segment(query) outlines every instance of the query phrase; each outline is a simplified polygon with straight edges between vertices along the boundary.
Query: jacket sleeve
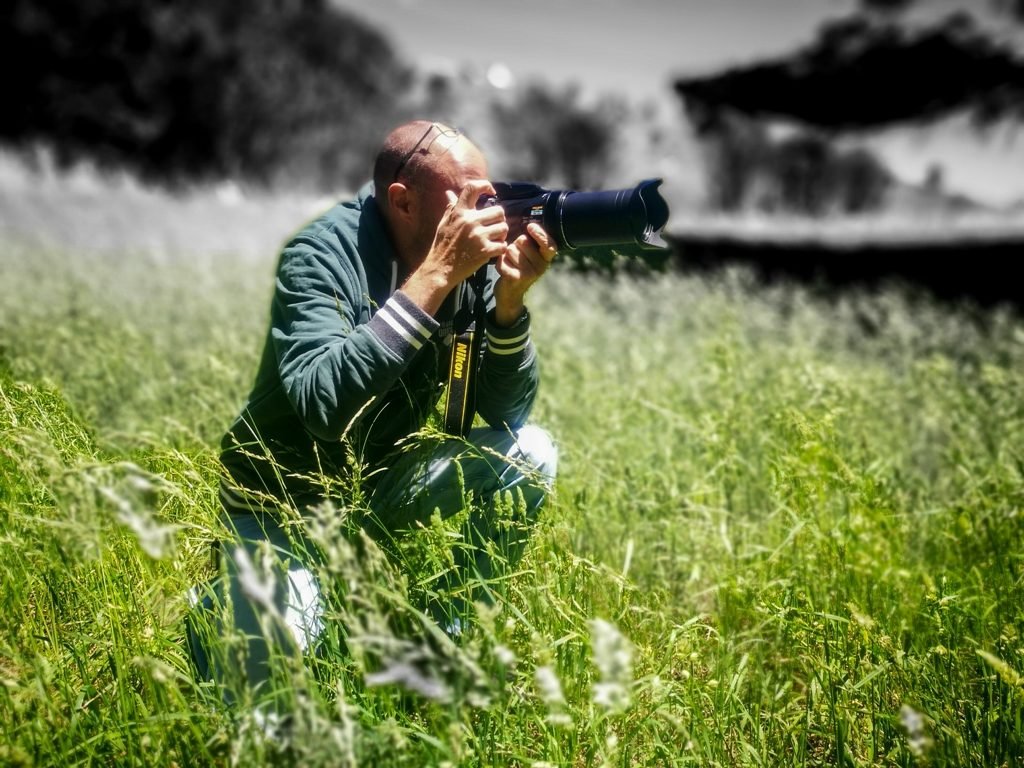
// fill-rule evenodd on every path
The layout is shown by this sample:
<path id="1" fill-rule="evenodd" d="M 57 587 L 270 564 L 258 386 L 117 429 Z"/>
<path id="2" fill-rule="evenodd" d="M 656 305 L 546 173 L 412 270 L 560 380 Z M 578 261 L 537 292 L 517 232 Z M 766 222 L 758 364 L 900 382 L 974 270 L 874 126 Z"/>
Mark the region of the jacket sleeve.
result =
<path id="1" fill-rule="evenodd" d="M 536 352 L 530 336 L 530 319 L 528 311 L 511 328 L 501 328 L 494 323 L 493 309 L 488 312 L 485 324 L 481 365 L 477 391 L 477 412 L 494 429 L 517 429 L 525 424 L 532 409 L 539 385 L 539 368 Z"/>
<path id="2" fill-rule="evenodd" d="M 298 417 L 309 432 L 323 440 L 338 440 L 366 405 L 392 388 L 417 352 L 437 330 L 439 324 L 401 292 L 396 292 L 371 316 L 358 253 L 345 253 L 346 244 L 330 245 L 314 236 L 303 235 L 290 242 L 282 254 L 272 312 L 272 338 L 283 388 Z"/>

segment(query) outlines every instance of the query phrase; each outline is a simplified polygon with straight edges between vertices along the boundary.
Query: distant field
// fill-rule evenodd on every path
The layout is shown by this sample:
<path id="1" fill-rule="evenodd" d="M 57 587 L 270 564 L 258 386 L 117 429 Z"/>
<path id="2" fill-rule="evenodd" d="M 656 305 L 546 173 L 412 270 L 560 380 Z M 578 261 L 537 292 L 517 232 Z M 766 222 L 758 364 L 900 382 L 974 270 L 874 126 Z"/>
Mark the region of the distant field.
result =
<path id="1" fill-rule="evenodd" d="M 717 271 L 723 264 L 744 266 L 771 280 L 778 277 L 814 285 L 870 287 L 895 283 L 946 299 L 966 300 L 985 305 L 1009 304 L 1024 310 L 1024 285 L 1017 277 L 1024 260 L 1024 208 L 950 212 L 933 211 L 914 216 L 898 207 L 883 214 L 822 219 L 758 215 L 718 216 L 696 215 L 681 210 L 675 217 L 667 237 L 675 250 L 673 267 L 687 271 Z"/>
<path id="2" fill-rule="evenodd" d="M 28 168 L 22 158 L 0 149 L 0 233 L 10 239 L 33 242 L 45 247 L 69 250 L 72 254 L 93 253 L 117 254 L 126 258 L 141 251 L 157 259 L 178 255 L 187 259 L 208 258 L 227 253 L 237 257 L 266 257 L 284 237 L 305 220 L 332 204 L 332 197 L 315 198 L 307 194 L 266 194 L 229 183 L 173 193 L 151 187 L 126 174 L 100 174 L 88 166 L 79 166 L 65 174 L 55 170 L 45 154 L 38 157 L 38 169 Z"/>
<path id="3" fill-rule="evenodd" d="M 1015 766 L 1024 759 L 1024 321 L 1008 312 L 947 306 L 892 290 L 821 297 L 788 282 L 765 287 L 739 268 L 711 277 L 670 275 L 610 279 L 555 272 L 531 297 L 544 380 L 535 418 L 555 435 L 563 452 L 558 487 L 519 572 L 498 587 L 499 604 L 482 612 L 461 643 L 414 644 L 423 634 L 409 595 L 427 588 L 457 530 L 433 527 L 402 555 L 417 566 L 405 579 L 384 555 L 357 556 L 322 525 L 323 577 L 336 627 L 316 660 L 286 660 L 279 686 L 292 692 L 297 715 L 289 748 L 283 752 L 259 738 L 250 701 L 231 707 L 193 680 L 180 642 L 185 589 L 209 574 L 207 548 L 217 531 L 214 446 L 246 394 L 263 338 L 276 244 L 231 250 L 231 227 L 216 236 L 199 231 L 224 202 L 167 201 L 155 195 L 81 249 L 42 228 L 39 238 L 9 232 L 0 246 L 0 741 L 0 765 L 428 765 Z M 372 649 L 386 628 L 391 646 L 428 656 L 431 685 L 393 675 L 383 685 Z M 175 247 L 150 249 L 134 236 L 165 227 Z M 305 217 L 304 208 L 264 229 L 276 239 Z M 252 232 L 267 220 L 250 205 Z M 177 225 L 149 218 L 170 209 Z"/>

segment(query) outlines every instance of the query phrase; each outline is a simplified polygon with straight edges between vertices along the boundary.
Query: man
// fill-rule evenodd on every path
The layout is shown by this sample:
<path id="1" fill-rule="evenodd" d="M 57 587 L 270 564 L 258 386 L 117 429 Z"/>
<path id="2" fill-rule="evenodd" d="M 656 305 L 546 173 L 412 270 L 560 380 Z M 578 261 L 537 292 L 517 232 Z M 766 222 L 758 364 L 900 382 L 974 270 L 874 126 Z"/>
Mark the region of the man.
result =
<path id="1" fill-rule="evenodd" d="M 554 241 L 536 223 L 511 243 L 505 243 L 509 230 L 501 206 L 476 208 L 481 195 L 494 195 L 483 153 L 463 135 L 440 123 L 413 121 L 390 132 L 376 158 L 372 180 L 353 201 L 337 205 L 298 233 L 285 247 L 279 263 L 269 333 L 249 401 L 222 441 L 225 474 L 220 493 L 227 524 L 237 537 L 221 546 L 235 624 L 249 637 L 244 674 L 252 687 L 267 679 L 271 646 L 260 618 L 270 612 L 278 621 L 277 642 L 311 648 L 322 629 L 319 586 L 285 529 L 282 508 L 304 512 L 330 498 L 332 481 L 349 476 L 353 457 L 362 465 L 369 509 L 359 523 L 375 538 L 398 537 L 438 511 L 444 516 L 463 510 L 463 484 L 480 502 L 471 517 L 472 543 L 481 549 L 500 538 L 491 501 L 496 494 L 514 488 L 532 520 L 553 481 L 557 454 L 547 433 L 526 423 L 538 388 L 537 363 L 524 296 L 545 272 L 557 252 Z M 406 439 L 426 425 L 447 380 L 456 333 L 476 317 L 485 338 L 477 360 L 475 410 L 488 426 L 472 430 L 465 441 L 453 438 L 408 445 Z M 251 587 L 258 550 L 267 542 L 285 558 L 268 592 Z M 461 562 L 467 577 L 489 577 L 490 559 L 481 555 Z M 191 638 L 201 674 L 211 674 L 200 641 Z M 448 616 L 444 628 L 457 633 L 459 616 Z M 488 272 L 484 285 L 469 279 L 485 266 Z"/>

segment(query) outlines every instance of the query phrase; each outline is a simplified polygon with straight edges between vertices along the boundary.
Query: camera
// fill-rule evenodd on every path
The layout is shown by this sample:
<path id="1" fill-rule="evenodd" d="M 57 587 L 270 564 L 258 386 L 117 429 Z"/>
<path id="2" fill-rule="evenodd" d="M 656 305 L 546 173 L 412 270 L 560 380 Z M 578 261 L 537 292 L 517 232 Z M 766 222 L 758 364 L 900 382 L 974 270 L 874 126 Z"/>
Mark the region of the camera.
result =
<path id="1" fill-rule="evenodd" d="M 658 190 L 662 179 L 648 179 L 631 188 L 588 192 L 569 190 L 547 190 L 535 184 L 524 182 L 493 182 L 496 195 L 480 197 L 476 208 L 499 205 L 504 208 L 509 229 L 508 243 L 523 233 L 530 222 L 538 222 L 556 241 L 559 248 L 571 250 L 585 246 L 634 244 L 647 249 L 664 249 L 669 247 L 660 236 L 669 216 L 668 205 Z"/>

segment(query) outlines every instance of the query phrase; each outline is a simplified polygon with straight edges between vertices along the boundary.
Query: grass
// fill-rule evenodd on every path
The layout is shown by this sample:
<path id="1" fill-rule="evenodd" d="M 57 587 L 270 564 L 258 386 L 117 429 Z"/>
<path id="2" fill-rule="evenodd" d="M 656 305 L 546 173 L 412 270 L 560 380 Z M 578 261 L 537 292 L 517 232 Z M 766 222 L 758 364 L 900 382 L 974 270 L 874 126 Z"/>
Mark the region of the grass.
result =
<path id="1" fill-rule="evenodd" d="M 208 544 L 218 536 L 215 445 L 246 394 L 265 330 L 272 263 L 240 257 L 152 258 L 141 253 L 53 251 L 11 240 L 0 253 L 0 572 L 0 765 L 432 765 L 1011 766 L 1024 764 L 1024 535 L 1024 323 L 1011 312 L 944 306 L 902 289 L 825 298 L 802 286 L 758 286 L 741 270 L 710 278 L 674 275 L 614 280 L 557 272 L 534 290 L 535 340 L 542 354 L 543 386 L 535 417 L 562 446 L 559 484 L 523 562 L 457 646 L 430 632 L 409 599 L 446 565 L 452 529 L 435 523 L 404 553 L 420 570 L 406 571 L 370 544 L 359 555 L 328 514 L 314 524 L 332 631 L 316 659 L 282 659 L 278 687 L 292 698 L 297 720 L 288 750 L 261 740 L 250 701 L 230 706 L 193 678 L 181 640 L 186 589 L 210 574 Z M 396 675 L 394 661 L 419 654 L 427 679 Z"/>

